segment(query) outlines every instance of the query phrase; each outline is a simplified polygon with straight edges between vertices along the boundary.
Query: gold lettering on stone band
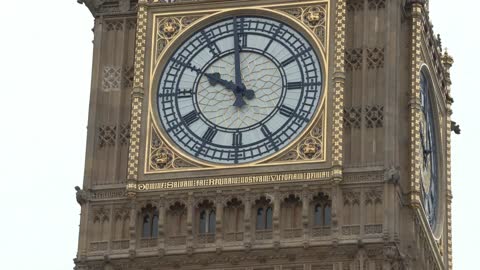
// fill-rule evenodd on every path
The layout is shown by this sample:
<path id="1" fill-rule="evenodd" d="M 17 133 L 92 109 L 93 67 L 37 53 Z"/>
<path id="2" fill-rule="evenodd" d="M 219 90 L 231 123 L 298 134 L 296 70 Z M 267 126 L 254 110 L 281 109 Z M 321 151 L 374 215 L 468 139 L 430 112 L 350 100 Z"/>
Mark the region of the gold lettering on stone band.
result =
<path id="1" fill-rule="evenodd" d="M 146 191 L 165 190 L 201 187 L 203 187 L 233 185 L 254 184 L 270 183 L 275 182 L 295 181 L 324 180 L 330 179 L 332 175 L 332 171 L 313 171 L 315 172 L 293 173 L 265 175 L 246 176 L 230 177 L 207 178 L 203 179 L 184 179 L 172 181 L 159 182 L 143 183 L 138 184 L 138 191 Z"/>

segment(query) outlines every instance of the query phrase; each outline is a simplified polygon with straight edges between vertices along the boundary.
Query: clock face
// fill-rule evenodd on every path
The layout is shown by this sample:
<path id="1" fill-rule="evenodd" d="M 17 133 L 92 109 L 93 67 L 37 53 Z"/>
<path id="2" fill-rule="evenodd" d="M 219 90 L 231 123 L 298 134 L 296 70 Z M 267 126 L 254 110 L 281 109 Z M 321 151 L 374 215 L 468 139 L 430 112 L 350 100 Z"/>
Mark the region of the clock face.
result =
<path id="1" fill-rule="evenodd" d="M 319 58 L 314 48 L 301 33 L 279 21 L 263 17 L 249 16 L 239 16 L 218 21 L 199 30 L 187 38 L 172 55 L 166 63 L 158 85 L 157 100 L 159 117 L 165 134 L 181 149 L 190 155 L 207 162 L 226 164 L 236 164 L 253 162 L 276 153 L 293 141 L 304 131 L 316 113 L 322 92 L 322 71 Z"/>
<path id="2" fill-rule="evenodd" d="M 435 132 L 433 114 L 432 105 L 429 92 L 432 90 L 426 77 L 422 72 L 421 77 L 421 105 L 422 111 L 420 125 L 421 153 L 420 151 L 421 169 L 421 184 L 423 202 L 423 206 L 430 225 L 434 229 L 437 215 L 438 195 L 438 184 L 437 153 L 435 137 Z"/>

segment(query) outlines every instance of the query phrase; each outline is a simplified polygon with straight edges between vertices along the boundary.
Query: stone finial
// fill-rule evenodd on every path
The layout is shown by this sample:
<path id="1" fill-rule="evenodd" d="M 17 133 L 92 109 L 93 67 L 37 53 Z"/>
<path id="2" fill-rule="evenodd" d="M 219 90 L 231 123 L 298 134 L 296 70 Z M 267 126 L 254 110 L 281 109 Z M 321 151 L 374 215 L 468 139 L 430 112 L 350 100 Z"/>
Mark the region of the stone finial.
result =
<path id="1" fill-rule="evenodd" d="M 448 71 L 452 66 L 454 62 L 453 57 L 448 54 L 447 48 L 445 48 L 445 51 L 441 58 L 442 62 L 442 63 L 447 70 Z"/>

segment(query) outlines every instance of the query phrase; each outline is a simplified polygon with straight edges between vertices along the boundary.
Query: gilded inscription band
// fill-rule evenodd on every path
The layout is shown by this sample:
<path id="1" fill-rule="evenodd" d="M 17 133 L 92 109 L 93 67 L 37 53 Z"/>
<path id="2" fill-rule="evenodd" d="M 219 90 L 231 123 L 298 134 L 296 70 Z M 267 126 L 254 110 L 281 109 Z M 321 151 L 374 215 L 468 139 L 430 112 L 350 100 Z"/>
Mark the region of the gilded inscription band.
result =
<path id="1" fill-rule="evenodd" d="M 206 178 L 200 179 L 184 179 L 171 181 L 161 182 L 141 183 L 137 185 L 137 191 L 143 191 L 167 190 L 189 188 L 233 185 L 254 184 L 271 183 L 275 182 L 298 181 L 321 180 L 326 180 L 330 179 L 332 175 L 332 171 L 314 171 L 312 172 L 291 173 L 279 174 L 257 175 L 249 176 L 227 177 Z"/>

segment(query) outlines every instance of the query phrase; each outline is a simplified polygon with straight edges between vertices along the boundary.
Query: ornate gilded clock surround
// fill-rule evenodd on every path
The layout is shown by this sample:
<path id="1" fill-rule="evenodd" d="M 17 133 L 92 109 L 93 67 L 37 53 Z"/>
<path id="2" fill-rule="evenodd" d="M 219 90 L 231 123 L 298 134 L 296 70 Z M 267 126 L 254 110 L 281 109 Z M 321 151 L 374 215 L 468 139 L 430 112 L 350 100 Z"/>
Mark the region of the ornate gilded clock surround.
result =
<path id="1" fill-rule="evenodd" d="M 223 9 L 203 10 L 196 12 L 157 13 L 154 3 L 149 6 L 148 24 L 152 24 L 151 44 L 146 44 L 151 50 L 144 62 L 149 65 L 148 92 L 147 135 L 145 149 L 144 174 L 152 174 L 175 171 L 217 169 L 226 167 L 201 162 L 194 160 L 178 151 L 162 135 L 158 124 L 158 120 L 151 102 L 157 78 L 158 70 L 169 51 L 169 47 L 174 47 L 176 42 L 193 30 L 197 26 L 218 18 L 219 14 L 240 13 L 250 14 L 254 13 L 273 14 L 272 16 L 282 17 L 298 24 L 303 32 L 308 34 L 314 41 L 319 50 L 324 57 L 324 84 L 321 104 L 314 119 L 304 133 L 289 146 L 278 154 L 249 165 L 250 166 L 280 165 L 295 162 L 326 162 L 327 119 L 326 114 L 327 108 L 328 74 L 328 36 L 329 8 L 328 1 L 315 1 L 311 3 L 291 4 L 265 5 L 243 11 L 239 9 Z"/>
<path id="2" fill-rule="evenodd" d="M 434 99 L 433 109 L 435 124 L 434 132 L 437 136 L 436 141 L 438 157 L 438 198 L 451 198 L 450 151 L 450 101 L 446 98 L 450 92 L 449 70 L 454 60 L 445 53 L 439 64 L 440 59 L 433 60 L 432 54 L 437 54 L 438 48 L 431 49 L 426 44 L 431 37 L 424 31 L 427 17 L 425 7 L 422 3 L 412 2 L 411 7 L 411 77 L 410 81 L 411 85 L 410 100 L 410 174 L 410 205 L 415 210 L 417 223 L 422 229 L 421 233 L 425 235 L 426 240 L 432 248 L 432 257 L 441 265 L 442 256 L 448 256 L 449 270 L 451 266 L 451 235 L 449 231 L 451 227 L 451 209 L 450 202 L 443 199 L 439 200 L 437 220 L 437 224 L 446 223 L 446 228 L 442 226 L 431 228 L 426 216 L 423 204 L 421 187 L 422 183 L 421 176 L 421 164 L 420 159 L 422 152 L 420 133 L 420 126 L 422 110 L 421 105 L 421 93 L 420 78 L 422 73 L 426 73 L 429 78 L 430 82 L 437 82 L 446 79 L 446 85 L 433 85 L 430 93 L 430 98 Z M 441 251 L 444 244 L 444 229 L 447 229 L 447 246 L 448 254 L 442 254 Z M 445 69 L 445 73 L 439 73 L 435 71 Z M 432 68 L 442 64 L 441 68 Z"/>

